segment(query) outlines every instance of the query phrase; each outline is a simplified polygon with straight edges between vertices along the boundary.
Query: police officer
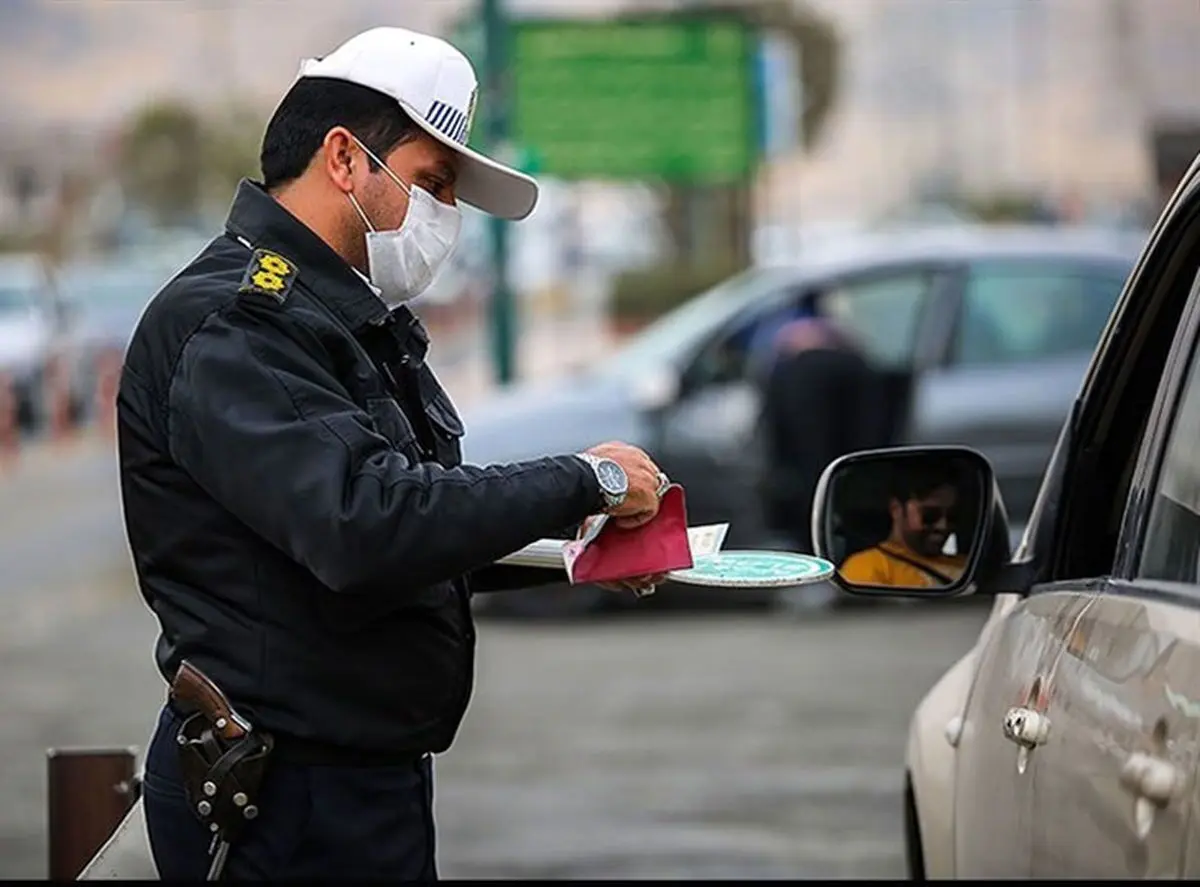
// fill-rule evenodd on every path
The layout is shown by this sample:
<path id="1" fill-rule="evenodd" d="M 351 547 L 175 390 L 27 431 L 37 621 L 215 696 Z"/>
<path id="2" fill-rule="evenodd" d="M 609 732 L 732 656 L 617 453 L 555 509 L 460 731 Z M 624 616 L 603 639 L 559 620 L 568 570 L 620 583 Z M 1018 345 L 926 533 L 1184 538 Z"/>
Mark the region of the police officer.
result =
<path id="1" fill-rule="evenodd" d="M 522 219 L 535 208 L 536 182 L 466 148 L 477 92 L 476 76 L 465 56 L 441 40 L 395 27 L 361 33 L 325 57 L 307 61 L 267 125 L 261 150 L 262 183 L 241 182 L 222 233 L 156 295 L 144 313 L 127 351 L 118 404 L 121 486 L 127 530 L 142 594 L 161 625 L 156 662 L 168 681 L 185 659 L 204 672 L 252 727 L 275 737 L 252 820 L 231 847 L 224 874 L 232 878 L 337 877 L 436 878 L 430 756 L 449 748 L 471 696 L 474 644 L 469 594 L 531 581 L 494 562 L 539 538 L 561 534 L 602 510 L 629 527 L 653 518 L 664 477 L 642 450 L 616 442 L 584 452 L 486 468 L 459 464 L 463 424 L 426 363 L 426 333 L 404 302 L 422 291 L 455 245 L 460 223 L 458 199 L 506 219 Z M 163 879 L 205 877 L 212 841 L 188 800 L 176 748 L 182 712 L 167 702 L 146 753 L 144 801 L 152 852 Z"/>

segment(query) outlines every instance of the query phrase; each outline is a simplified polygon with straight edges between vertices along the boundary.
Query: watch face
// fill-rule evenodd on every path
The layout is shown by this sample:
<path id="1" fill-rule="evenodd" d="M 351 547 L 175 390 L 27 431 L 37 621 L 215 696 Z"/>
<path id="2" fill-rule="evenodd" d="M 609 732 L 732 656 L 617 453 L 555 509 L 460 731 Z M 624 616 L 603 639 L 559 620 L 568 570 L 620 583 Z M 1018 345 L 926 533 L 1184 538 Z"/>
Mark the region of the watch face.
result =
<path id="1" fill-rule="evenodd" d="M 602 460 L 597 467 L 597 474 L 602 490 L 611 495 L 621 495 L 627 492 L 628 480 L 625 472 L 617 462 L 610 460 Z"/>

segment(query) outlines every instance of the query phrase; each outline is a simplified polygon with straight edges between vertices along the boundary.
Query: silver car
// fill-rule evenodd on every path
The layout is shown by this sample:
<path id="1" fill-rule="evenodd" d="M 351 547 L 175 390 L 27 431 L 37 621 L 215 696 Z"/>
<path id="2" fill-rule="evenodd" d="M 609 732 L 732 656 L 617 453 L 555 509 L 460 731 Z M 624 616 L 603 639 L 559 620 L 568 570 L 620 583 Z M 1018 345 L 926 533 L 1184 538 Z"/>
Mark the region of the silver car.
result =
<path id="1" fill-rule="evenodd" d="M 838 585 L 859 596 L 935 599 L 967 594 L 995 596 L 995 604 L 974 648 L 939 681 L 914 714 L 905 765 L 908 785 L 904 809 L 913 878 L 1200 878 L 1200 542 L 1200 158 L 1185 177 L 1149 237 L 1067 412 L 1020 546 L 1009 554 L 1005 488 L 994 484 L 1005 462 L 985 459 L 974 449 L 917 447 L 846 456 L 827 467 L 812 518 L 820 550 L 839 563 Z M 850 585 L 874 550 L 910 538 L 914 547 L 955 537 L 954 549 L 923 553 L 961 574 L 945 584 L 908 580 Z M 867 549 L 848 550 L 842 543 L 856 513 L 871 504 L 891 515 L 891 535 Z M 892 477 L 886 489 L 871 478 Z"/>
<path id="2" fill-rule="evenodd" d="M 14 391 L 20 424 L 27 429 L 37 426 L 45 415 L 45 386 L 46 372 L 52 358 L 58 356 L 68 360 L 71 356 L 63 334 L 62 318 L 57 310 L 53 276 L 37 257 L 21 255 L 0 258 L 0 373 L 9 379 Z"/>

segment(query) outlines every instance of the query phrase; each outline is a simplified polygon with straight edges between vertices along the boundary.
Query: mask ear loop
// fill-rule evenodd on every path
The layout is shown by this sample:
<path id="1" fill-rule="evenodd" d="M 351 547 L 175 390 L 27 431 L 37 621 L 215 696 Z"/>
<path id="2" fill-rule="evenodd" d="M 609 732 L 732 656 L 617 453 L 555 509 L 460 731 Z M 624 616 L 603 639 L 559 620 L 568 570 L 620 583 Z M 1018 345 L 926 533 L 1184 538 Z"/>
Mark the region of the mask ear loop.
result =
<path id="1" fill-rule="evenodd" d="M 375 233 L 376 229 L 371 223 L 358 201 L 352 193 L 348 193 L 347 197 L 358 214 L 369 232 Z"/>
<path id="2" fill-rule="evenodd" d="M 368 231 L 374 233 L 376 230 L 358 201 L 351 191 L 347 197 Z M 352 137 L 362 150 L 366 151 L 365 147 L 352 135 Z M 349 166 L 348 158 L 347 162 Z"/>
<path id="3" fill-rule="evenodd" d="M 377 156 L 358 139 L 357 136 L 352 136 L 355 142 L 364 153 L 380 167 L 405 194 L 411 198 L 411 189 Z"/>

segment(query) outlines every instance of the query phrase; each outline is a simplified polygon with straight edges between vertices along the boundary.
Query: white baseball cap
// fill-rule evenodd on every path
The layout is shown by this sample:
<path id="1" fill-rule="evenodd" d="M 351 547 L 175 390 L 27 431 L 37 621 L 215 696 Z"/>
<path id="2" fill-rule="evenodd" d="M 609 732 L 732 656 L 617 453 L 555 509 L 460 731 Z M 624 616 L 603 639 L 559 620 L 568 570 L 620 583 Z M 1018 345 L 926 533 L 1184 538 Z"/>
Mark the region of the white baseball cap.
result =
<path id="1" fill-rule="evenodd" d="M 530 214 L 537 203 L 538 185 L 533 178 L 467 148 L 479 88 L 473 66 L 463 54 L 444 40 L 398 27 L 376 27 L 352 37 L 327 56 L 302 62 L 299 77 L 335 78 L 362 85 L 392 97 L 422 130 L 461 156 L 456 192 L 460 200 L 492 215 L 511 220 L 521 220 Z"/>

